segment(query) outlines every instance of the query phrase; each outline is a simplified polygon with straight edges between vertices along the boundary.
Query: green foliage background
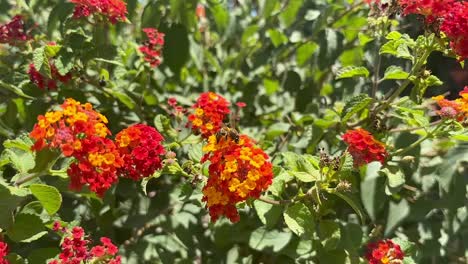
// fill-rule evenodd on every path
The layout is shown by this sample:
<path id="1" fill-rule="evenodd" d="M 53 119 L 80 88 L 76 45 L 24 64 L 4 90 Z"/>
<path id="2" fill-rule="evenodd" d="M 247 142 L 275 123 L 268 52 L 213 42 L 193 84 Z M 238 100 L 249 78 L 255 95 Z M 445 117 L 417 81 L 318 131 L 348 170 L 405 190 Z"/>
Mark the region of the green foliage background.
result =
<path id="1" fill-rule="evenodd" d="M 352 123 L 372 127 L 366 107 L 397 87 L 413 73 L 410 69 L 422 55 L 410 36 L 387 35 L 392 30 L 410 28 L 409 32 L 420 26 L 409 20 L 368 20 L 369 7 L 356 0 L 301 0 L 217 1 L 177 0 L 127 1 L 129 23 L 91 25 L 71 18 L 73 5 L 65 1 L 33 0 L 4 1 L 0 3 L 0 19 L 6 21 L 14 14 L 23 13 L 29 28 L 35 23 L 35 41 L 23 49 L 0 46 L 0 139 L 3 143 L 3 153 L 0 159 L 2 181 L 0 185 L 0 228 L 6 231 L 11 250 L 33 263 L 43 263 L 58 252 L 59 238 L 47 232 L 53 220 L 78 221 L 93 237 L 108 236 L 118 245 L 127 263 L 360 263 L 369 239 L 383 236 L 397 238 L 408 255 L 417 251 L 404 263 L 464 263 L 468 249 L 466 188 L 468 155 L 467 148 L 468 134 L 459 126 L 448 127 L 433 138 L 410 150 L 384 171 L 374 162 L 359 172 L 343 171 L 353 187 L 353 193 L 345 198 L 329 193 L 317 196 L 322 205 L 317 208 L 317 198 L 306 197 L 304 203 L 271 205 L 258 200 L 241 206 L 241 222 L 233 225 L 225 219 L 211 224 L 201 199 L 201 184 L 195 185 L 179 171 L 164 171 L 159 178 L 139 183 L 123 179 L 100 200 L 89 192 L 74 193 L 68 190 L 68 180 L 62 169 L 67 167 L 66 162 L 57 164 L 49 175 L 32 182 L 28 189 L 15 187 L 7 183 L 42 166 L 41 158 L 28 151 L 31 141 L 20 134 L 30 132 L 38 116 L 71 97 L 82 102 L 90 102 L 109 119 L 109 126 L 113 134 L 133 123 L 141 122 L 156 126 L 168 139 L 181 164 L 188 160 L 200 160 L 201 142 L 178 123 L 181 132 L 169 126 L 167 99 L 173 96 L 186 107 L 190 107 L 201 92 L 214 90 L 233 102 L 246 102 L 239 124 L 241 131 L 255 138 L 271 156 L 276 167 L 274 183 L 267 194 L 272 200 L 291 199 L 310 187 L 318 164 L 318 147 L 336 156 L 346 148 L 340 137 Z M 442 83 L 433 75 L 425 79 L 426 83 L 403 99 L 382 118 L 388 127 L 378 133 L 393 151 L 405 147 L 428 135 L 423 129 L 388 133 L 388 129 L 400 126 L 414 128 L 428 126 L 432 119 L 423 95 L 426 87 Z M 54 91 L 42 91 L 30 83 L 27 71 L 29 63 L 34 62 L 43 71 L 53 56 L 60 72 L 73 71 L 74 80 Z M 162 65 L 154 70 L 148 67 L 137 53 L 137 46 L 144 41 L 141 29 L 145 27 L 155 27 L 166 34 Z M 206 6 L 207 20 L 201 23 L 194 13 L 199 1 Z M 47 41 L 54 41 L 62 47 L 57 51 L 44 50 Z M 62 205 L 53 203 L 62 198 Z M 59 192 L 46 186 L 55 186 Z"/>

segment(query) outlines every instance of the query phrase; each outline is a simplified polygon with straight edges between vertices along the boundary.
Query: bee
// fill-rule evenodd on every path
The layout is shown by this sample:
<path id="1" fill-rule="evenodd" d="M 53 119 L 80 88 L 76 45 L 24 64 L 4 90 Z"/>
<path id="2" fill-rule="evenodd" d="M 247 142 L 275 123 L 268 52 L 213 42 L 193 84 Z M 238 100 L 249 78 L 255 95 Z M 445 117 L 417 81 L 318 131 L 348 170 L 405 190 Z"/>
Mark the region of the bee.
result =
<path id="1" fill-rule="evenodd" d="M 237 144 L 239 143 L 240 136 L 236 129 L 228 127 L 229 126 L 224 125 L 216 134 L 216 139 L 218 143 L 223 137 L 226 141 L 229 137 L 230 138 Z"/>

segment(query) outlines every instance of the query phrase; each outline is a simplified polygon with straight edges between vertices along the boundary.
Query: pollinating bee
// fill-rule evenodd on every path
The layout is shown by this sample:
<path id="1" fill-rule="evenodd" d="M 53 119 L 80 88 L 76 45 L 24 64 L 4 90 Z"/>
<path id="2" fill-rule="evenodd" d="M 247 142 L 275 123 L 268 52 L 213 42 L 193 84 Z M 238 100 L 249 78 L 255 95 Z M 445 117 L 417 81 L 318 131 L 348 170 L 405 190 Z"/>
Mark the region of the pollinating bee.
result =
<path id="1" fill-rule="evenodd" d="M 218 143 L 223 137 L 226 141 L 229 137 L 232 140 L 237 144 L 239 143 L 240 137 L 238 132 L 235 128 L 236 126 L 236 122 L 237 118 L 235 114 L 231 114 L 230 119 L 230 126 L 224 125 L 224 124 L 216 134 L 216 139 Z"/>

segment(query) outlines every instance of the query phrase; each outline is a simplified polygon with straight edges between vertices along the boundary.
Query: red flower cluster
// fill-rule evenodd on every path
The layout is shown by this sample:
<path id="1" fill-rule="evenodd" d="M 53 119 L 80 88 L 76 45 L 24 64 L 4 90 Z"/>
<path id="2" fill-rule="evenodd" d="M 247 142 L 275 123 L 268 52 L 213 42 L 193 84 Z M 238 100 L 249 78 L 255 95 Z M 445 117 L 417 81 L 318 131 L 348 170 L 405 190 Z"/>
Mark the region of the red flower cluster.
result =
<path id="1" fill-rule="evenodd" d="M 13 17 L 11 21 L 5 24 L 1 25 L 0 26 L 0 43 L 3 43 L 14 44 L 18 42 L 22 42 L 27 40 L 29 38 L 26 33 L 24 27 L 24 20 L 23 22 L 21 15 L 17 15 Z"/>
<path id="2" fill-rule="evenodd" d="M 366 258 L 370 264 L 401 264 L 404 257 L 404 254 L 401 249 L 399 245 L 395 244 L 392 240 L 386 239 L 388 240 L 382 240 L 375 243 L 369 243 L 367 251 Z"/>
<path id="3" fill-rule="evenodd" d="M 10 262 L 4 258 L 8 255 L 8 245 L 4 242 L 0 241 L 0 264 L 9 264 Z"/>
<path id="4" fill-rule="evenodd" d="M 161 63 L 161 52 L 164 45 L 164 33 L 160 33 L 157 29 L 151 28 L 144 28 L 143 30 L 146 34 L 148 39 L 143 45 L 139 47 L 139 51 L 143 52 L 145 61 L 149 62 L 152 67 L 158 67 Z"/>
<path id="5" fill-rule="evenodd" d="M 136 124 L 119 132 L 116 136 L 116 144 L 124 161 L 124 165 L 119 170 L 120 174 L 131 179 L 138 180 L 152 175 L 157 170 L 162 168 L 162 156 L 165 155 L 165 150 L 161 143 L 164 139 L 162 135 L 154 128 L 143 124 Z"/>
<path id="6" fill-rule="evenodd" d="M 193 106 L 194 110 L 194 113 L 190 114 L 188 118 L 191 124 L 192 129 L 195 133 L 199 133 L 205 138 L 215 134 L 222 127 L 224 118 L 230 113 L 229 102 L 225 98 L 215 93 L 211 92 L 207 92 L 201 94 L 197 101 Z"/>
<path id="7" fill-rule="evenodd" d="M 206 153 L 200 162 L 210 161 L 209 170 L 209 178 L 207 183 L 203 190 L 203 199 L 207 204 L 212 222 L 216 221 L 219 217 L 224 215 L 233 222 L 239 221 L 239 215 L 236 208 L 236 204 L 251 198 L 257 198 L 271 185 L 273 176 L 272 165 L 267 154 L 254 143 L 252 139 L 245 135 L 241 135 L 238 143 L 228 137 L 217 140 L 216 135 L 211 135 L 208 140 L 208 144 L 202 149 Z"/>
<path id="8" fill-rule="evenodd" d="M 68 174 L 71 178 L 71 183 L 70 188 L 79 190 L 83 185 L 88 184 L 91 190 L 101 196 L 113 183 L 117 181 L 117 169 L 123 165 L 123 161 L 113 141 L 107 138 L 110 132 L 106 126 L 107 118 L 94 110 L 90 103 L 82 104 L 69 98 L 61 106 L 62 110 L 48 112 L 44 115 L 38 116 L 38 121 L 35 125 L 30 135 L 36 141 L 32 149 L 38 151 L 44 148 L 60 149 L 64 156 L 69 157 L 74 157 L 75 160 L 68 170 Z"/>
<path id="9" fill-rule="evenodd" d="M 126 3 L 121 0 L 70 0 L 70 2 L 76 4 L 73 16 L 76 18 L 87 17 L 93 14 L 100 14 L 108 18 L 110 22 L 114 24 L 120 21 L 125 21 L 126 19 L 127 10 Z"/>
<path id="10" fill-rule="evenodd" d="M 352 130 L 348 130 L 341 138 L 348 144 L 348 150 L 353 157 L 355 166 L 358 167 L 373 161 L 378 161 L 383 164 L 388 155 L 386 151 L 383 143 L 375 139 L 372 134 L 361 128 Z"/>
<path id="11" fill-rule="evenodd" d="M 440 30 L 447 36 L 450 41 L 450 44 L 455 53 L 460 56 L 460 60 L 468 59 L 468 2 L 464 1 L 448 0 L 399 0 L 399 4 L 402 8 L 405 15 L 412 14 L 416 14 L 423 15 L 427 23 L 431 24 L 435 23 L 440 26 Z"/>
<path id="12" fill-rule="evenodd" d="M 460 122 L 467 118 L 468 118 L 468 86 L 466 86 L 463 91 L 459 93 L 460 98 L 454 100 L 450 100 L 446 99 L 441 95 L 432 98 L 437 102 L 437 103 L 441 109 L 437 113 L 442 117 L 447 118 L 451 118 L 455 119 Z"/>
<path id="13" fill-rule="evenodd" d="M 60 223 L 56 222 L 54 224 L 54 231 L 62 233 L 64 237 L 61 244 L 62 251 L 59 255 L 59 259 L 49 261 L 49 264 L 67 264 L 90 263 L 96 263 L 99 259 L 99 263 L 114 264 L 121 264 L 121 256 L 116 256 L 118 252 L 118 248 L 114 245 L 110 239 L 106 237 L 102 237 L 100 240 L 102 244 L 95 246 L 89 249 L 90 240 L 85 239 L 85 233 L 83 228 L 78 226 L 74 227 L 70 230 L 60 226 Z"/>
<path id="14" fill-rule="evenodd" d="M 51 70 L 51 74 L 52 78 L 50 79 L 46 76 L 42 75 L 35 67 L 33 63 L 29 64 L 29 68 L 28 72 L 31 82 L 38 86 L 41 90 L 43 90 L 47 87 L 49 89 L 56 89 L 57 87 L 57 80 L 63 83 L 66 83 L 71 80 L 72 76 L 70 72 L 65 75 L 61 75 L 58 71 L 56 67 L 53 63 L 50 63 Z"/>

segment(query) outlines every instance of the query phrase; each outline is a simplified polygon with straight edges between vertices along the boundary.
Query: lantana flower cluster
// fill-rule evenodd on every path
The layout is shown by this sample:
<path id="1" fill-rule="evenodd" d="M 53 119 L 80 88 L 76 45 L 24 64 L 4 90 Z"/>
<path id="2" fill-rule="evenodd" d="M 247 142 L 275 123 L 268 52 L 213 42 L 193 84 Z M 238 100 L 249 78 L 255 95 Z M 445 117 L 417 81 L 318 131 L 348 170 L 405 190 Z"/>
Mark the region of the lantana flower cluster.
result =
<path id="1" fill-rule="evenodd" d="M 107 138 L 110 132 L 106 125 L 108 118 L 92 109 L 92 105 L 88 103 L 82 104 L 74 100 L 69 98 L 61 106 L 61 110 L 51 111 L 43 115 L 38 116 L 38 121 L 35 125 L 30 135 L 36 141 L 32 149 L 38 151 L 44 148 L 57 149 L 61 150 L 64 156 L 71 157 L 75 159 L 68 170 L 68 174 L 71 179 L 71 183 L 70 187 L 73 189 L 81 189 L 83 185 L 88 185 L 90 190 L 102 196 L 107 189 L 117 180 L 117 169 L 123 166 L 123 161 L 113 141 Z"/>
<path id="2" fill-rule="evenodd" d="M 1 25 L 0 26 L 0 43 L 6 43 L 11 45 L 28 40 L 29 37 L 25 31 L 24 22 L 21 16 L 17 15 L 13 17 L 11 21 L 5 24 Z"/>
<path id="3" fill-rule="evenodd" d="M 453 100 L 448 100 L 442 95 L 436 96 L 432 98 L 435 100 L 440 108 L 437 112 L 438 115 L 444 118 L 448 118 L 455 119 L 458 121 L 462 121 L 468 118 L 468 85 L 459 93 L 460 98 Z"/>
<path id="4" fill-rule="evenodd" d="M 8 246 L 5 242 L 1 241 L 0 242 L 0 264 L 10 264 L 10 262 L 6 259 L 5 258 L 8 254 L 9 248 L 8 250 Z"/>
<path id="5" fill-rule="evenodd" d="M 116 144 L 124 161 L 123 165 L 119 170 L 121 175 L 136 180 L 151 176 L 155 171 L 162 168 L 162 159 L 166 152 L 161 143 L 164 139 L 162 135 L 154 128 L 143 124 L 136 124 L 119 132 L 116 136 Z"/>
<path id="6" fill-rule="evenodd" d="M 227 116 L 230 112 L 229 106 L 230 104 L 225 98 L 215 93 L 211 92 L 207 92 L 201 94 L 197 101 L 193 106 L 194 112 L 188 116 L 189 121 L 192 129 L 195 133 L 201 134 L 202 138 L 208 138 L 216 133 L 223 126 L 223 122 Z"/>
<path id="7" fill-rule="evenodd" d="M 401 250 L 400 246 L 389 239 L 385 239 L 387 240 L 383 240 L 369 244 L 367 250 L 366 258 L 369 264 L 399 264 L 403 263 L 404 256 L 404 252 Z"/>
<path id="8" fill-rule="evenodd" d="M 62 227 L 59 222 L 54 222 L 54 230 L 64 236 L 60 246 L 62 250 L 57 259 L 49 261 L 48 264 L 66 264 L 89 263 L 96 263 L 117 264 L 121 264 L 121 256 L 117 256 L 118 249 L 109 238 L 103 237 L 100 239 L 101 245 L 97 245 L 91 248 L 90 247 L 91 240 L 87 239 L 83 228 L 78 226 L 71 228 Z"/>
<path id="9" fill-rule="evenodd" d="M 143 31 L 146 35 L 148 39 L 144 43 L 144 44 L 139 47 L 139 51 L 143 53 L 145 61 L 149 62 L 152 67 L 156 67 L 160 65 L 162 56 L 161 55 L 162 49 L 164 45 L 164 33 L 158 32 L 158 30 L 154 28 L 144 28 Z"/>
<path id="10" fill-rule="evenodd" d="M 233 222 L 239 221 L 239 215 L 236 208 L 236 204 L 251 198 L 257 198 L 271 185 L 273 176 L 272 164 L 269 160 L 269 156 L 246 135 L 240 135 L 239 142 L 237 143 L 229 137 L 217 139 L 216 135 L 212 135 L 208 140 L 208 144 L 202 149 L 206 152 L 201 162 L 210 161 L 209 170 L 209 178 L 207 183 L 203 190 L 203 199 L 207 204 L 212 221 L 216 221 L 219 217 L 224 215 Z"/>
<path id="11" fill-rule="evenodd" d="M 71 72 L 64 75 L 61 75 L 55 65 L 56 64 L 50 63 L 49 66 L 50 64 L 51 74 L 51 78 L 49 78 L 40 73 L 35 67 L 33 63 L 30 63 L 28 72 L 30 80 L 33 83 L 37 86 L 42 90 L 46 88 L 50 89 L 48 90 L 53 90 L 57 88 L 57 82 L 59 81 L 63 83 L 67 83 L 71 80 L 72 76 Z"/>
<path id="12" fill-rule="evenodd" d="M 418 14 L 424 16 L 426 23 L 438 25 L 440 29 L 449 39 L 451 47 L 458 56 L 463 60 L 468 58 L 468 2 L 464 1 L 448 0 L 399 0 L 399 4 L 402 8 L 405 15 L 412 14 Z"/>
<path id="13" fill-rule="evenodd" d="M 121 0 L 70 0 L 70 2 L 75 4 L 75 8 L 73 14 L 74 18 L 88 17 L 93 14 L 99 14 L 105 17 L 113 24 L 117 23 L 119 21 L 126 21 L 127 8 L 125 2 Z"/>
<path id="14" fill-rule="evenodd" d="M 353 130 L 348 130 L 342 137 L 342 138 L 348 146 L 348 152 L 352 155 L 354 162 L 355 166 L 358 167 L 369 163 L 373 161 L 378 161 L 383 164 L 388 156 L 388 154 L 383 143 L 375 139 L 371 133 L 362 128 L 358 128 Z"/>

